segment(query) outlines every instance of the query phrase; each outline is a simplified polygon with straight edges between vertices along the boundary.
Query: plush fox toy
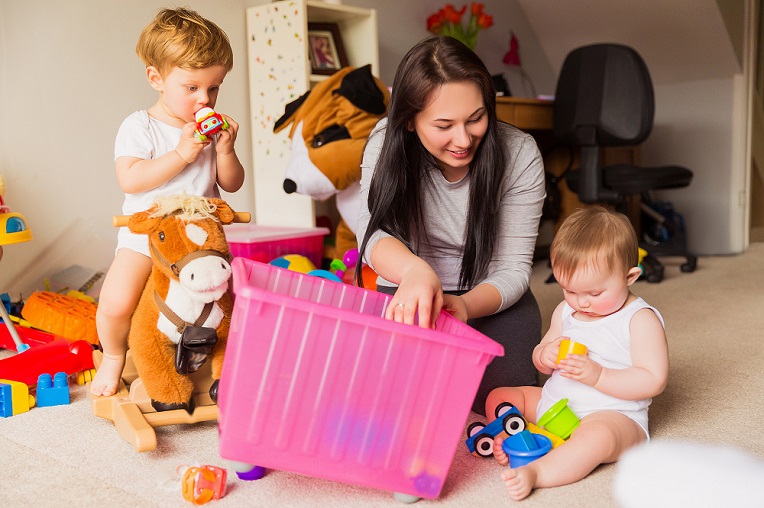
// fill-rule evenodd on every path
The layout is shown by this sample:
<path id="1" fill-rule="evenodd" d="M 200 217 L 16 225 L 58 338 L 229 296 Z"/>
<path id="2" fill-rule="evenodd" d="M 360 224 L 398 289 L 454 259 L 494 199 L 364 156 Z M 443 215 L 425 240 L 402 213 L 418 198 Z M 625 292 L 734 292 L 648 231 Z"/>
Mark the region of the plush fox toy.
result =
<path id="1" fill-rule="evenodd" d="M 288 193 L 295 192 L 310 196 L 317 200 L 325 200 L 335 195 L 338 210 L 342 219 L 337 227 L 335 243 L 336 248 L 335 257 L 341 258 L 345 252 L 357 246 L 355 232 L 360 203 L 360 182 L 363 151 L 369 134 L 378 121 L 386 115 L 389 102 L 389 92 L 382 82 L 371 74 L 371 65 L 356 68 L 346 67 L 338 71 L 326 80 L 319 83 L 311 90 L 286 106 L 284 115 L 275 122 L 274 132 L 279 132 L 291 124 L 289 136 L 292 140 L 292 153 L 285 173 L 284 190 Z"/>

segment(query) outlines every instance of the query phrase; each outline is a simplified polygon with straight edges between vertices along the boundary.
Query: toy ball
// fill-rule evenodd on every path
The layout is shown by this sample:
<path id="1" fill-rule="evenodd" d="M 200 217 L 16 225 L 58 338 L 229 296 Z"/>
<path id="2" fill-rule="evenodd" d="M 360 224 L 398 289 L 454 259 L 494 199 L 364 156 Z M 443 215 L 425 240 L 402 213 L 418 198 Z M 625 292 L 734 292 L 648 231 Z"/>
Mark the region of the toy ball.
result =
<path id="1" fill-rule="evenodd" d="M 271 261 L 269 264 L 282 268 L 306 274 L 317 269 L 313 262 L 312 262 L 305 256 L 294 254 L 282 256 Z"/>
<path id="2" fill-rule="evenodd" d="M 309 275 L 329 280 L 340 283 L 343 283 L 342 279 L 335 274 L 327 270 L 322 269 L 312 270 L 312 271 L 308 272 L 308 276 Z"/>

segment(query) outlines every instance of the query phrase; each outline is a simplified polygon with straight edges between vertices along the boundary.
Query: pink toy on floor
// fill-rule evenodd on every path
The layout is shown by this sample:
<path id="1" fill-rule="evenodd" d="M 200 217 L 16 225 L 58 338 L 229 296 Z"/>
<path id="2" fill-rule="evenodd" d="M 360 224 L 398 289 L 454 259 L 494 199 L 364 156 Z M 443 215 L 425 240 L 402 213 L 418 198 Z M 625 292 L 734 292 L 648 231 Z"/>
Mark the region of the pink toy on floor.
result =
<path id="1" fill-rule="evenodd" d="M 384 319 L 384 311 L 391 296 L 237 257 L 232 262 L 235 300 L 219 394 L 220 456 L 241 463 L 236 469 L 244 471 L 251 464 L 396 492 L 407 499 L 439 496 L 486 365 L 503 351 L 500 345 L 444 312 L 432 330 Z"/>

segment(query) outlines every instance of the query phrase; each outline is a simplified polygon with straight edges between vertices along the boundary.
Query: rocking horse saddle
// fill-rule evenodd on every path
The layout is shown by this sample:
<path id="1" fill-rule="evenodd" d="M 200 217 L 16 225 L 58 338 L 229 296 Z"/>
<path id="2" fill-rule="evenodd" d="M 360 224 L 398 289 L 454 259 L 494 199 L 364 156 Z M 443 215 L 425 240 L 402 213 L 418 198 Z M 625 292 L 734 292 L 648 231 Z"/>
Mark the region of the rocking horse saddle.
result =
<path id="1" fill-rule="evenodd" d="M 205 305 L 200 315 L 193 324 L 186 322 L 173 311 L 155 291 L 155 300 L 161 313 L 175 325 L 181 337 L 176 347 L 175 364 L 176 372 L 185 375 L 196 372 L 202 366 L 209 356 L 218 340 L 215 328 L 200 326 L 207 320 L 214 306 L 214 302 L 210 302 Z M 181 406 L 164 404 L 153 400 L 152 404 L 157 411 L 182 408 L 192 413 L 193 409 L 191 404 Z M 217 389 L 218 381 L 216 380 L 210 388 L 209 392 L 213 402 L 217 403 Z"/>

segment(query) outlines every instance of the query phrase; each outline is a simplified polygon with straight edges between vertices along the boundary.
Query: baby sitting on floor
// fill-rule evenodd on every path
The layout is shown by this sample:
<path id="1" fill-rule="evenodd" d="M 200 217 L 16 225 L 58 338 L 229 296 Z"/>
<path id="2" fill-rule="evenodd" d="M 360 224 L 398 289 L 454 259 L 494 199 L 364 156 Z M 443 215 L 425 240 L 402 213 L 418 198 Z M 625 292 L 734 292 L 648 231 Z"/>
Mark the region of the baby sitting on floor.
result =
<path id="1" fill-rule="evenodd" d="M 568 440 L 545 455 L 523 466 L 503 469 L 502 476 L 513 499 L 519 500 L 528 496 L 534 488 L 566 485 L 582 479 L 600 464 L 616 462 L 625 450 L 648 440 L 648 407 L 653 397 L 661 393 L 666 386 L 669 368 L 669 356 L 662 318 L 656 309 L 631 293 L 630 287 L 642 273 L 638 265 L 638 242 L 633 227 L 624 215 L 597 206 L 579 209 L 567 218 L 553 240 L 550 253 L 553 273 L 563 290 L 564 300 L 554 311 L 549 330 L 533 351 L 533 360 L 537 369 L 550 377 L 543 387 L 526 386 L 497 388 L 488 395 L 485 414 L 494 414 L 495 408 L 504 401 L 514 404 L 528 420 L 534 422 L 559 400 L 567 397 L 569 406 L 581 421 Z M 572 354 L 557 362 L 562 339 L 569 339 L 587 346 L 588 354 Z M 498 436 L 494 443 L 494 456 L 500 464 L 507 465 L 510 459 L 502 449 L 502 439 Z"/>

